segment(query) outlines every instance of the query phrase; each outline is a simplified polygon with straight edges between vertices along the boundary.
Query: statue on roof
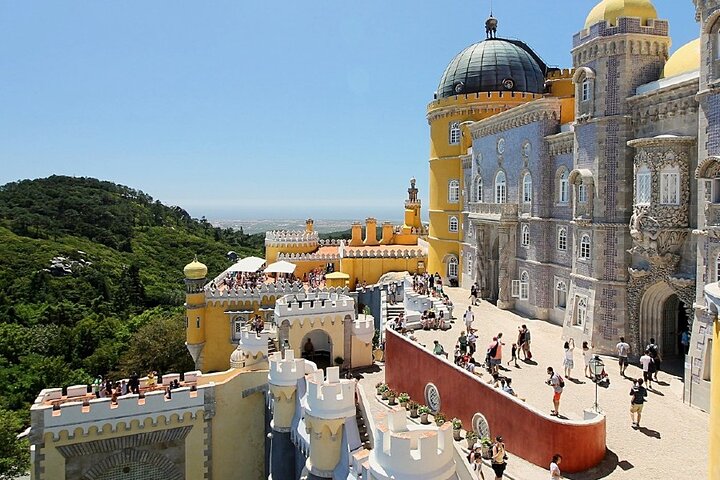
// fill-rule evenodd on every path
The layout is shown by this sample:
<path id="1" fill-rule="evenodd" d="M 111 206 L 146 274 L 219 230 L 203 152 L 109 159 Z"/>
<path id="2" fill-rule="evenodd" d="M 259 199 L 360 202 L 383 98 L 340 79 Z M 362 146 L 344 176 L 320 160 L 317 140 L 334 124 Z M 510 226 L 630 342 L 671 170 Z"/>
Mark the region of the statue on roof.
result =
<path id="1" fill-rule="evenodd" d="M 417 201 L 417 196 L 418 190 L 415 186 L 416 184 L 416 180 L 414 177 L 410 179 L 410 187 L 408 190 L 409 197 L 409 201 L 413 202 Z"/>
<path id="2" fill-rule="evenodd" d="M 485 21 L 486 34 L 486 38 L 489 39 L 496 38 L 497 27 L 498 25 L 498 21 L 491 13 L 489 18 Z"/>

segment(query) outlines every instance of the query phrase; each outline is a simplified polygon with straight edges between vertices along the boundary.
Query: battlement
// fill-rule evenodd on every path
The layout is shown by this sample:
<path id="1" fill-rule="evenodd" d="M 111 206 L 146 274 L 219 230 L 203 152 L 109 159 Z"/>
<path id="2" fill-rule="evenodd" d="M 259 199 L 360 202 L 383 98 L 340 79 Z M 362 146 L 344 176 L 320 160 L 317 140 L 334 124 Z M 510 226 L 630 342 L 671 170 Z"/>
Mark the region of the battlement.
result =
<path id="1" fill-rule="evenodd" d="M 316 418 L 325 419 L 342 419 L 355 416 L 355 380 L 339 379 L 339 367 L 328 367 L 325 379 L 321 369 L 307 376 L 307 391 L 305 397 L 306 410 L 308 414 Z"/>
<path id="2" fill-rule="evenodd" d="M 343 251 L 342 256 L 346 258 L 412 258 L 423 257 L 427 255 L 427 253 L 423 248 L 415 246 L 407 247 L 398 246 L 395 248 L 380 247 L 382 248 L 364 247 L 357 248 L 351 247 L 346 247 Z"/>
<path id="3" fill-rule="evenodd" d="M 548 72 L 546 79 L 549 80 L 570 79 L 574 76 L 575 70 L 571 68 L 565 69 L 552 70 Z"/>
<path id="4" fill-rule="evenodd" d="M 370 315 L 358 314 L 352 325 L 352 335 L 364 342 L 367 343 L 371 342 L 375 332 L 374 321 L 374 317 Z"/>
<path id="5" fill-rule="evenodd" d="M 295 282 L 284 282 L 272 283 L 253 288 L 247 288 L 237 287 L 229 289 L 213 289 L 209 284 L 205 286 L 205 296 L 207 301 L 228 299 L 245 301 L 260 300 L 264 297 L 271 296 L 280 296 L 304 291 L 304 287 L 301 281 Z"/>
<path id="6" fill-rule="evenodd" d="M 669 25 L 667 20 L 655 19 L 648 19 L 646 25 L 643 25 L 639 17 L 621 17 L 617 19 L 617 25 L 611 25 L 607 21 L 603 20 L 577 33 L 573 37 L 573 48 L 577 48 L 581 45 L 596 39 L 621 34 L 634 34 L 660 36 L 667 37 L 669 30 Z"/>
<path id="7" fill-rule="evenodd" d="M 319 239 L 319 234 L 314 231 L 310 232 L 306 231 L 290 231 L 279 230 L 275 231 L 268 231 L 265 235 L 265 246 L 298 245 L 317 244 Z"/>
<path id="8" fill-rule="evenodd" d="M 543 97 L 543 95 L 523 92 L 504 92 L 481 92 L 469 94 L 457 95 L 438 99 L 429 103 L 427 109 L 429 114 L 435 110 L 446 107 L 452 107 L 464 104 L 485 103 L 515 103 L 528 101 Z"/>
<path id="9" fill-rule="evenodd" d="M 348 296 L 346 288 L 331 288 L 324 291 L 301 293 L 283 296 L 276 301 L 275 311 L 276 319 L 292 316 L 314 314 L 327 314 L 352 311 L 354 317 L 354 299 Z"/>
<path id="10" fill-rule="evenodd" d="M 280 253 L 277 257 L 277 261 L 284 260 L 292 263 L 312 261 L 313 262 L 331 262 L 340 260 L 340 254 L 338 253 L 333 254 L 323 253 L 324 254 L 316 253 Z M 341 246 L 340 242 L 337 246 Z"/>
<path id="11" fill-rule="evenodd" d="M 304 359 L 294 357 L 294 351 L 291 349 L 286 349 L 284 359 L 282 352 L 275 352 L 269 356 L 269 367 L 268 380 L 270 384 L 277 386 L 296 386 L 298 380 L 304 377 L 306 370 L 306 363 Z"/>
<path id="12" fill-rule="evenodd" d="M 396 478 L 411 479 L 449 479 L 455 471 L 454 452 L 451 423 L 447 422 L 440 427 L 429 427 L 407 424 L 406 413 L 404 409 L 398 409 L 390 412 L 376 427 L 375 446 L 370 455 L 370 469 L 372 473 L 371 478 L 386 479 Z"/>
<path id="13" fill-rule="evenodd" d="M 241 336 L 236 349 L 230 356 L 230 364 L 231 368 L 241 368 L 250 366 L 259 362 L 268 356 L 268 342 L 271 334 L 265 330 L 259 334 L 244 327 L 241 332 Z"/>

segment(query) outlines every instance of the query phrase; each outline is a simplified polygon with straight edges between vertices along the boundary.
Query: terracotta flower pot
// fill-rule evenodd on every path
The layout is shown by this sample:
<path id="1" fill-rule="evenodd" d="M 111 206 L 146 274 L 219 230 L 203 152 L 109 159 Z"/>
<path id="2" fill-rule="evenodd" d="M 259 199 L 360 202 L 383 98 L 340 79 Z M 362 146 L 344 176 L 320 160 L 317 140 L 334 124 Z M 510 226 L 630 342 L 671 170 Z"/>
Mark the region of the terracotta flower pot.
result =
<path id="1" fill-rule="evenodd" d="M 420 415 L 420 420 L 422 424 L 427 424 L 431 423 L 428 421 L 428 414 L 426 413 L 424 413 Z"/>

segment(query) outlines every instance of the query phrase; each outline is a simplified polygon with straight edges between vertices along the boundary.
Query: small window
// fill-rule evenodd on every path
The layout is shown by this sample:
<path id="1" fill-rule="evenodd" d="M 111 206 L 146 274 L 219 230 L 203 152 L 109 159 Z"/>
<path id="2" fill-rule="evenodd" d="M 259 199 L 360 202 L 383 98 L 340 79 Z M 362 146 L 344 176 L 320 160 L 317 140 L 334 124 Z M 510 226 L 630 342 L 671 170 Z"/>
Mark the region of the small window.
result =
<path id="1" fill-rule="evenodd" d="M 581 98 L 583 102 L 589 100 L 590 96 L 590 83 L 589 79 L 586 77 L 582 79 L 581 88 Z"/>
<path id="2" fill-rule="evenodd" d="M 185 319 L 185 328 L 187 329 L 189 326 L 189 318 L 186 314 Z"/>
<path id="3" fill-rule="evenodd" d="M 196 328 L 200 328 L 200 317 L 198 317 L 200 316 L 196 317 Z"/>
<path id="4" fill-rule="evenodd" d="M 473 269 L 473 259 L 471 254 L 468 254 L 467 257 L 467 271 L 470 275 L 472 273 Z"/>
<path id="5" fill-rule="evenodd" d="M 680 202 L 680 175 L 677 167 L 671 167 L 673 168 L 663 169 L 660 174 L 660 203 L 666 205 L 678 205 Z"/>
<path id="6" fill-rule="evenodd" d="M 523 179 L 523 203 L 532 203 L 532 178 L 529 172 L 524 174 Z"/>
<path id="7" fill-rule="evenodd" d="M 567 249 L 567 228 L 565 227 L 561 227 L 558 229 L 557 244 L 557 249 L 562 251 L 566 251 Z"/>
<path id="8" fill-rule="evenodd" d="M 449 128 L 449 145 L 456 145 L 460 143 L 461 133 L 460 126 L 459 122 L 451 122 Z"/>
<path id="9" fill-rule="evenodd" d="M 587 186 L 581 179 L 581 181 L 578 186 L 578 201 L 581 203 L 586 203 L 588 198 L 587 187 Z"/>
<path id="10" fill-rule="evenodd" d="M 495 183 L 495 203 L 506 203 L 507 197 L 507 192 L 506 177 L 504 172 L 500 171 L 496 174 Z"/>
<path id="11" fill-rule="evenodd" d="M 448 261 L 447 268 L 447 274 L 449 278 L 457 278 L 458 274 L 458 260 L 455 256 L 451 256 Z"/>
<path id="12" fill-rule="evenodd" d="M 483 182 L 481 177 L 478 177 L 476 181 L 476 185 L 475 192 L 476 194 L 475 198 L 476 202 L 482 202 L 483 200 Z"/>
<path id="13" fill-rule="evenodd" d="M 559 203 L 566 204 L 569 200 L 569 188 L 568 171 L 564 169 L 560 176 L 559 193 Z"/>
<path id="14" fill-rule="evenodd" d="M 450 180 L 448 184 L 448 199 L 449 203 L 458 203 L 460 194 L 460 185 L 458 180 Z"/>
<path id="15" fill-rule="evenodd" d="M 565 281 L 558 281 L 555 288 L 556 294 L 556 307 L 562 309 L 566 309 L 567 299 L 567 287 Z"/>
<path id="16" fill-rule="evenodd" d="M 457 233 L 458 231 L 459 225 L 458 218 L 455 216 L 451 216 L 449 219 L 449 231 L 453 233 Z"/>
<path id="17" fill-rule="evenodd" d="M 573 325 L 582 327 L 585 323 L 587 317 L 588 299 L 587 297 L 578 295 L 576 296 L 575 309 L 575 314 L 573 317 Z"/>
<path id="18" fill-rule="evenodd" d="M 636 176 L 636 204 L 639 205 L 649 204 L 651 201 L 651 173 L 647 166 L 642 165 L 638 170 Z"/>
<path id="19" fill-rule="evenodd" d="M 527 224 L 523 224 L 521 228 L 521 242 L 522 246 L 526 247 L 529 246 L 530 242 L 530 234 L 529 227 Z"/>
<path id="20" fill-rule="evenodd" d="M 583 235 L 581 238 L 579 255 L 581 259 L 590 259 L 590 239 L 589 235 Z"/>

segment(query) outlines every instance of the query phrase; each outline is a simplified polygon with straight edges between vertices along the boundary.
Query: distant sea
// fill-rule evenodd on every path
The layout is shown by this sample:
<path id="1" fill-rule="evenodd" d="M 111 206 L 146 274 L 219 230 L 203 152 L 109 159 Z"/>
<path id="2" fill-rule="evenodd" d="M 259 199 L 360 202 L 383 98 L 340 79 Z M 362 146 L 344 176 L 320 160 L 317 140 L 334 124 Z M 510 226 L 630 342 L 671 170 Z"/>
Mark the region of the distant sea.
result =
<path id="1" fill-rule="evenodd" d="M 217 219 L 215 220 L 209 220 L 211 224 L 224 228 L 230 228 L 239 229 L 241 226 L 245 234 L 262 233 L 273 230 L 305 230 L 305 219 L 280 219 L 258 220 L 235 220 Z M 320 233 L 327 233 L 344 231 L 350 229 L 354 220 L 336 220 L 318 219 L 314 221 L 314 229 Z M 378 226 L 382 225 L 383 222 L 388 221 L 394 224 L 400 224 L 403 220 L 395 219 L 378 219 Z"/>

